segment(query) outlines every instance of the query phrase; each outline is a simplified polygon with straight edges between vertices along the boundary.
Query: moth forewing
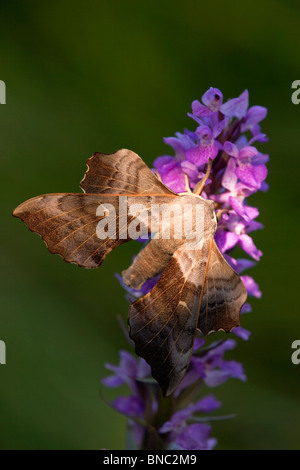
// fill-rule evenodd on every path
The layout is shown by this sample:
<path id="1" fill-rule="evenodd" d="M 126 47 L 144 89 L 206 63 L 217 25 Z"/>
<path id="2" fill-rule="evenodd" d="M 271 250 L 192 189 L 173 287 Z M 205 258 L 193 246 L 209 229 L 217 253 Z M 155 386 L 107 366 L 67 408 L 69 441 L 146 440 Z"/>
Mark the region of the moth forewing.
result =
<path id="1" fill-rule="evenodd" d="M 240 324 L 240 311 L 247 298 L 247 291 L 242 281 L 238 275 L 228 264 L 219 250 L 213 239 L 209 255 L 209 259 L 205 276 L 205 280 L 201 296 L 201 300 L 198 321 L 198 327 L 204 335 L 221 330 L 229 332 Z"/>
<path id="2" fill-rule="evenodd" d="M 87 170 L 80 184 L 81 189 L 86 193 L 107 194 L 129 194 L 133 195 L 142 194 L 170 194 L 175 195 L 175 193 L 165 186 L 154 174 L 140 157 L 133 151 L 126 149 L 122 149 L 112 154 L 107 154 L 96 152 L 87 162 Z"/>
<path id="3" fill-rule="evenodd" d="M 182 379 L 188 367 L 192 350 L 199 312 L 199 306 L 201 290 L 209 247 L 209 240 L 204 240 L 201 250 L 186 250 L 183 244 L 176 250 L 163 271 L 161 278 L 149 293 L 132 304 L 129 310 L 130 335 L 135 343 L 137 353 L 144 358 L 151 366 L 152 374 L 160 384 L 165 395 L 169 395 L 177 386 Z"/>

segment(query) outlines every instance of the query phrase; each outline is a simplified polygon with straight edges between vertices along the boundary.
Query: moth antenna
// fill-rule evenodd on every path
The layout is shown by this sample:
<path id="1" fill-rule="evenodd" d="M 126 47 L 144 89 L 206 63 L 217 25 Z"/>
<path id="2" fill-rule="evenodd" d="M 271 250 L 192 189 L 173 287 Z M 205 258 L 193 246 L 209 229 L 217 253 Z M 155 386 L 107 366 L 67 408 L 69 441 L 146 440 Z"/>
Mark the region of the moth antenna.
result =
<path id="1" fill-rule="evenodd" d="M 207 170 L 205 175 L 204 178 L 197 183 L 192 193 L 200 196 L 204 187 L 205 184 L 210 175 L 210 173 L 212 166 L 212 160 L 210 157 L 208 164 Z"/>

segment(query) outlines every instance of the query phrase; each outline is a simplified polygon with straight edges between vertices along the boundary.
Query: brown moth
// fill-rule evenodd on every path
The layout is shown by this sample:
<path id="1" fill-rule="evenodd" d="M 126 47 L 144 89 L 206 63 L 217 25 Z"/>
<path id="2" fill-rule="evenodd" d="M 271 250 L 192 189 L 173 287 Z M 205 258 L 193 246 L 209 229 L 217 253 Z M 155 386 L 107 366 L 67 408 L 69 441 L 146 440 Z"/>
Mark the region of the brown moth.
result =
<path id="1" fill-rule="evenodd" d="M 170 395 L 181 381 L 188 367 L 197 328 L 205 335 L 218 330 L 229 332 L 239 324 L 240 309 L 246 300 L 246 289 L 239 277 L 227 263 L 218 249 L 214 240 L 217 223 L 213 201 L 203 199 L 200 195 L 205 179 L 196 186 L 193 194 L 189 191 L 179 195 L 173 192 L 160 181 L 136 153 L 123 149 L 113 154 L 95 153 L 87 162 L 88 169 L 80 184 L 83 194 L 63 193 L 47 194 L 29 199 L 16 208 L 13 215 L 23 220 L 31 231 L 36 232 L 43 238 L 50 252 L 59 254 L 65 261 L 89 268 L 99 267 L 108 253 L 117 246 L 133 238 L 126 229 L 133 223 L 151 234 L 151 239 L 139 253 L 130 267 L 122 273 L 124 282 L 132 288 L 140 288 L 144 282 L 160 273 L 161 277 L 153 289 L 146 295 L 132 303 L 129 308 L 129 318 L 130 336 L 135 344 L 137 354 L 142 357 L 150 364 L 153 376 L 158 382 L 165 396 Z M 105 223 L 111 212 L 115 214 L 115 237 L 100 239 L 97 227 Z M 167 218 L 168 210 L 175 202 L 179 208 L 189 207 L 187 218 L 178 220 L 175 209 L 165 224 L 171 236 L 167 237 L 160 230 L 163 221 Z M 184 237 L 176 237 L 175 233 L 188 220 L 192 222 Z M 195 231 L 195 212 L 200 208 L 201 238 Z M 163 207 L 162 211 L 150 218 L 150 211 L 153 206 Z M 142 205 L 143 209 L 139 211 L 132 211 L 133 205 Z M 123 201 L 123 210 L 119 209 L 121 197 Z M 152 237 L 154 224 L 157 236 Z"/>

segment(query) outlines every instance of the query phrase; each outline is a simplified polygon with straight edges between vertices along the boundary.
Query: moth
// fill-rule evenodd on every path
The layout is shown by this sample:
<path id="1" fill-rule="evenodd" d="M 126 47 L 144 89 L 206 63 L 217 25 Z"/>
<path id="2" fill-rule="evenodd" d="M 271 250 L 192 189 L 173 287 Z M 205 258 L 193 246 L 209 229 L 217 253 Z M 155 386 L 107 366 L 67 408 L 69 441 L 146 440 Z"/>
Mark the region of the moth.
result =
<path id="1" fill-rule="evenodd" d="M 130 287 L 138 289 L 149 279 L 161 273 L 161 277 L 151 291 L 130 305 L 128 318 L 130 338 L 134 341 L 137 354 L 145 359 L 151 367 L 152 374 L 159 384 L 165 396 L 171 395 L 182 379 L 188 368 L 197 328 L 204 335 L 220 330 L 229 332 L 239 324 L 240 310 L 247 297 L 245 286 L 238 275 L 227 263 L 217 247 L 214 238 L 217 222 L 213 201 L 204 199 L 200 195 L 209 171 L 203 181 L 199 182 L 192 193 L 188 187 L 185 193 L 177 194 L 170 190 L 148 167 L 139 156 L 130 150 L 122 149 L 113 154 L 95 153 L 87 162 L 87 170 L 80 184 L 83 193 L 58 193 L 41 195 L 25 201 L 14 210 L 13 215 L 23 220 L 30 230 L 39 234 L 45 242 L 49 251 L 58 254 L 66 261 L 87 268 L 96 268 L 100 266 L 109 252 L 123 243 L 134 238 L 126 229 L 133 223 L 152 233 L 156 224 L 156 233 L 139 253 L 129 268 L 122 273 L 124 282 Z M 175 203 L 181 207 L 189 207 L 188 218 L 191 226 L 186 236 L 176 238 L 174 234 L 183 223 L 174 212 L 165 225 L 170 229 L 170 237 L 159 236 L 159 230 L 169 207 Z M 99 238 L 98 228 L 112 212 L 115 216 L 115 237 Z M 194 213 L 200 208 L 201 238 L 195 234 Z M 151 209 L 159 205 L 163 207 L 162 216 L 148 217 Z M 126 211 L 120 211 L 120 198 L 125 200 Z M 132 211 L 133 204 L 143 208 L 139 211 Z M 191 243 L 191 232 L 195 235 Z"/>

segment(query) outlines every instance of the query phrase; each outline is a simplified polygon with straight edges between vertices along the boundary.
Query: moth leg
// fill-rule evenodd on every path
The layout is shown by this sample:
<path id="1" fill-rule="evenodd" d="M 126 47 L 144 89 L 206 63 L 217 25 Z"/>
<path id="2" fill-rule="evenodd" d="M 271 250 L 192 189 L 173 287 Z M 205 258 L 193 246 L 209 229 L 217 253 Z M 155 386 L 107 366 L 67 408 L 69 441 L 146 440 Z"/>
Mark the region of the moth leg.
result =
<path id="1" fill-rule="evenodd" d="M 186 193 L 192 194 L 192 192 L 190 188 L 188 175 L 185 173 L 184 172 L 185 184 Z"/>
<path id="2" fill-rule="evenodd" d="M 223 210 L 219 210 L 216 214 L 216 216 L 218 223 L 221 219 L 223 214 L 225 213 L 229 213 L 229 209 L 221 209 Z"/>
<path id="3" fill-rule="evenodd" d="M 185 192 L 181 193 L 178 194 L 180 195 L 193 194 L 193 193 L 190 188 L 189 182 L 188 175 L 184 173 L 185 183 Z"/>
<path id="4" fill-rule="evenodd" d="M 136 289 L 140 289 L 143 284 L 148 280 L 154 277 L 161 272 L 162 272 L 169 262 L 178 246 L 178 241 L 168 240 L 152 239 L 139 253 L 135 258 L 131 266 L 122 272 L 123 281 L 130 287 Z"/>
<path id="5" fill-rule="evenodd" d="M 212 166 L 212 159 L 209 159 L 207 170 L 205 175 L 204 178 L 197 183 L 193 191 L 193 194 L 200 195 L 201 195 L 203 189 L 206 182 L 210 175 L 210 173 Z"/>
<path id="6" fill-rule="evenodd" d="M 155 173 L 156 176 L 161 183 L 162 181 L 162 179 L 159 172 L 156 170 Z"/>

